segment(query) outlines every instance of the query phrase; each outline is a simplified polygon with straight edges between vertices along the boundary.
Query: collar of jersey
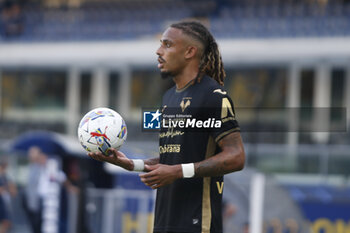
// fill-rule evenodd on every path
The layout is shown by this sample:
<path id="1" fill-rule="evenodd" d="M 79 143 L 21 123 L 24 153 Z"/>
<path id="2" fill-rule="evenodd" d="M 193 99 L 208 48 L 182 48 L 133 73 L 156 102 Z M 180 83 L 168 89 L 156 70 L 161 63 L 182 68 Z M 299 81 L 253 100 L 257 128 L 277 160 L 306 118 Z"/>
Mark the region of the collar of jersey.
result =
<path id="1" fill-rule="evenodd" d="M 176 87 L 176 92 L 179 93 L 184 91 L 193 84 L 194 84 L 195 80 L 196 79 L 193 79 L 187 83 L 184 87 L 179 89 L 177 88 Z"/>

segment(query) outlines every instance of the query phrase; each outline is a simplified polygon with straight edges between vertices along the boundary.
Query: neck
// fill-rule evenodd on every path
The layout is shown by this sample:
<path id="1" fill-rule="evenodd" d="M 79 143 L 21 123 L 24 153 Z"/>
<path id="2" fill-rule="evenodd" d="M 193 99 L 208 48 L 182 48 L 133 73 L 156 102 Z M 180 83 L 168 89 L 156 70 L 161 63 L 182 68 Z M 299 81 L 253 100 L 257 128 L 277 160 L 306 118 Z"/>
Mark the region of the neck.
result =
<path id="1" fill-rule="evenodd" d="M 191 76 L 185 79 L 185 78 L 183 79 L 178 80 L 176 76 L 174 79 L 173 79 L 176 85 L 176 89 L 181 89 L 185 87 L 185 86 L 196 78 L 196 74 L 195 76 Z"/>
<path id="2" fill-rule="evenodd" d="M 181 89 L 185 87 L 188 83 L 194 80 L 197 76 L 199 71 L 197 70 L 199 69 L 184 69 L 183 72 L 175 76 L 173 79 L 176 85 L 177 90 L 178 89 Z"/>

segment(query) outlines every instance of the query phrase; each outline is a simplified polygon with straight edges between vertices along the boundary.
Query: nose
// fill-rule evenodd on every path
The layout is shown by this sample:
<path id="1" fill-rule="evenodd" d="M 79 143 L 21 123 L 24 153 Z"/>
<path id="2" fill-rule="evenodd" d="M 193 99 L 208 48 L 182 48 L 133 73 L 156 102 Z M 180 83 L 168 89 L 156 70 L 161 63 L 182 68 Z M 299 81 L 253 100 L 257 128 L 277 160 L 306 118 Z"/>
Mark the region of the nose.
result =
<path id="1" fill-rule="evenodd" d="M 162 47 L 161 46 L 156 50 L 156 54 L 159 56 L 163 55 L 162 54 Z"/>

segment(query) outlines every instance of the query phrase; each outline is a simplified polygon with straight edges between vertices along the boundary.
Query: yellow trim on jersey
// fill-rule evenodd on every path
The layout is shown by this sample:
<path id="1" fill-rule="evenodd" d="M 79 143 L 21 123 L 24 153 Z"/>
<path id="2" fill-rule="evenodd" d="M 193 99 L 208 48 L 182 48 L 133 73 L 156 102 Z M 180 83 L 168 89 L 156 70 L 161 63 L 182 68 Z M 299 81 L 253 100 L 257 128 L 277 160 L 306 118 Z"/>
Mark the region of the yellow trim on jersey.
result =
<path id="1" fill-rule="evenodd" d="M 238 127 L 234 128 L 233 128 L 220 134 L 215 138 L 215 142 L 217 143 L 219 141 L 225 136 L 233 132 L 239 131 L 241 129 Z"/>
<path id="2" fill-rule="evenodd" d="M 187 83 L 184 87 L 180 88 L 181 89 L 176 88 L 176 93 L 178 93 L 182 92 L 192 85 L 195 81 L 195 79 L 193 79 Z"/>
<path id="3" fill-rule="evenodd" d="M 211 212 L 211 208 L 210 189 L 211 177 L 204 177 L 203 180 L 203 186 L 202 207 L 202 233 L 210 233 L 211 223 L 212 217 Z M 207 146 L 205 159 L 206 159 L 214 155 L 215 151 L 215 142 L 212 136 L 209 136 L 209 138 Z"/>
<path id="4" fill-rule="evenodd" d="M 211 177 L 204 177 L 203 180 L 203 191 L 202 210 L 202 233 L 210 233 L 211 221 L 212 218 L 211 213 L 211 208 L 210 191 L 210 187 Z"/>

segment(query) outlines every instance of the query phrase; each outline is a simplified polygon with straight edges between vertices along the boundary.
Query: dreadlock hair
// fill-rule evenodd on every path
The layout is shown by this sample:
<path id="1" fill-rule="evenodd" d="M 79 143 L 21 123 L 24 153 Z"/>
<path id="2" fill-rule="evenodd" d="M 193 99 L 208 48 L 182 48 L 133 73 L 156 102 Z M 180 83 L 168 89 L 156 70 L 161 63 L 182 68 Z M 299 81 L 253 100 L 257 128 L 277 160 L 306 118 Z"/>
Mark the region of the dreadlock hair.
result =
<path id="1" fill-rule="evenodd" d="M 203 75 L 207 75 L 216 80 L 219 84 L 223 86 L 226 75 L 223 64 L 221 55 L 219 51 L 218 46 L 213 36 L 205 26 L 198 22 L 193 21 L 189 22 L 185 22 L 173 23 L 170 27 L 182 30 L 183 33 L 191 37 L 200 42 L 203 46 L 203 53 L 201 57 L 199 67 L 199 71 L 195 81 L 200 82 L 203 76 Z"/>

